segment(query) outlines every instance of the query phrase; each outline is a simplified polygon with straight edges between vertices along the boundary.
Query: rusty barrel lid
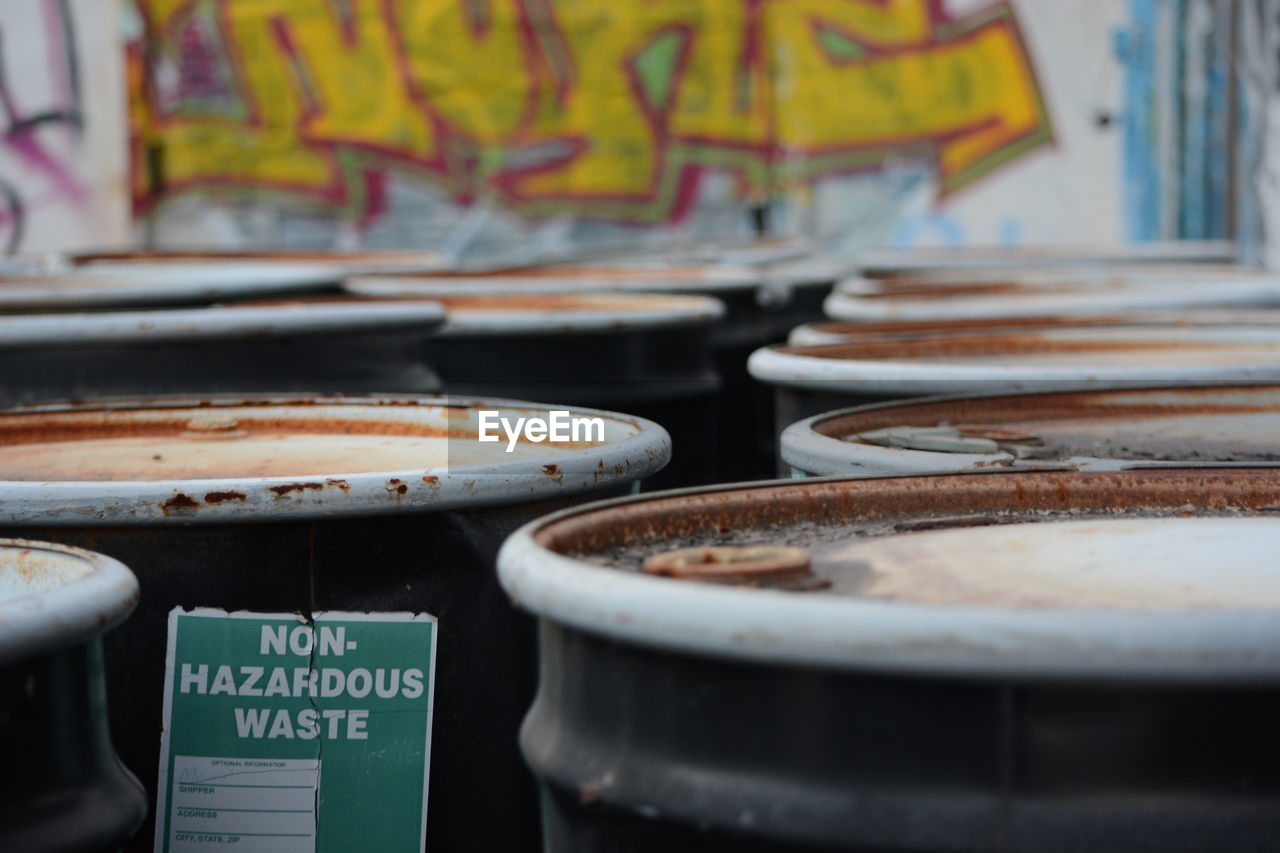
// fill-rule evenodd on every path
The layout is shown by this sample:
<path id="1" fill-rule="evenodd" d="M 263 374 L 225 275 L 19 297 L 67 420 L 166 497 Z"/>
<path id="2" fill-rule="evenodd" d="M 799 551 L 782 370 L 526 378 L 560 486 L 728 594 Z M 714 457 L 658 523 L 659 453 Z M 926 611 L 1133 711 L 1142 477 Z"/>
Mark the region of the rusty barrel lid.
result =
<path id="1" fill-rule="evenodd" d="M 438 304 L 447 314 L 447 321 L 441 335 L 449 338 L 498 336 L 510 334 L 545 335 L 672 328 L 683 326 L 709 325 L 724 315 L 724 304 L 711 297 L 650 293 L 583 292 L 530 293 L 507 292 L 478 294 L 466 293 L 434 297 L 390 296 L 381 297 L 352 294 L 302 296 L 293 299 L 255 300 L 240 304 L 254 306 L 324 306 L 340 309 L 344 306 L 381 306 L 382 310 L 395 310 L 397 305 Z"/>
<path id="2" fill-rule="evenodd" d="M 1067 266 L 1119 266 L 1167 262 L 1200 263 L 1228 263 L 1238 255 L 1235 243 L 1223 240 L 1178 240 L 1111 245 L 1070 245 L 984 246 L 865 250 L 858 259 L 858 268 L 863 275 L 881 277 L 939 270 L 970 269 L 974 270 L 1005 269 L 1010 267 L 1051 269 Z"/>
<path id="3" fill-rule="evenodd" d="M 346 281 L 346 289 L 353 293 L 374 296 L 416 296 L 430 298 L 473 294 L 518 293 L 560 293 L 582 291 L 644 291 L 666 293 L 714 295 L 734 291 L 752 291 L 762 284 L 761 271 L 748 265 L 710 264 L 669 264 L 633 262 L 605 264 L 556 264 L 493 272 L 459 272 L 428 275 L 396 274 L 377 276 L 353 276 Z"/>
<path id="4" fill-rule="evenodd" d="M 1280 469 L 1151 470 L 1116 472 L 1031 472 L 867 479 L 795 480 L 653 494 L 590 504 L 544 517 L 515 532 L 499 553 L 500 580 L 517 603 L 546 620 L 619 641 L 684 653 L 775 665 L 998 678 L 1196 682 L 1280 681 L 1280 577 L 1273 564 L 1280 537 Z M 796 588 L 706 581 L 645 571 L 644 561 L 670 550 L 783 546 L 808 550 L 813 583 Z"/>
<path id="5" fill-rule="evenodd" d="M 1238 287 L 1275 277 L 1262 268 L 1237 264 L 1211 264 L 1160 263 L 1128 265 L 1119 267 L 1095 266 L 1069 266 L 1058 268 L 1013 267 L 996 270 L 943 269 L 881 278 L 870 278 L 859 275 L 846 276 L 838 284 L 836 290 L 850 295 L 884 299 L 905 299 L 929 297 L 944 299 L 958 299 L 997 294 L 1048 293 L 1077 290 L 1114 290 L 1123 288 L 1212 286 L 1225 288 Z"/>
<path id="6" fill-rule="evenodd" d="M 973 393 L 1127 387 L 1161 384 L 1280 380 L 1280 329 L 1228 327 L 1175 329 L 1141 327 L 1114 327 L 1095 329 L 1037 329 L 1020 334 L 956 336 L 801 347 L 765 347 L 751 354 L 747 368 L 756 379 L 778 386 L 829 392 L 901 397 L 931 394 Z"/>
<path id="7" fill-rule="evenodd" d="M 724 316 L 724 305 L 712 297 L 652 293 L 506 293 L 502 294 L 445 296 L 439 298 L 450 316 L 441 335 L 448 337 L 499 336 L 508 334 L 535 335 L 593 332 L 618 332 L 651 328 L 710 325 Z"/>
<path id="8" fill-rule="evenodd" d="M 0 315 L 0 348 L 54 348 L 107 344 L 135 344 L 371 332 L 428 331 L 443 325 L 446 316 L 444 306 L 426 300 L 392 305 L 369 303 L 344 306 L 319 303 L 282 304 L 274 306 L 220 306 L 104 312 Z"/>
<path id="9" fill-rule="evenodd" d="M 110 557 L 70 546 L 17 539 L 0 539 L 0 667 L 28 657 L 81 643 L 122 622 L 132 611 L 138 600 L 139 591 L 137 579 L 128 568 Z"/>
<path id="10" fill-rule="evenodd" d="M 699 249 L 668 251 L 661 260 L 642 256 L 630 259 L 619 259 L 619 265 L 650 268 L 679 265 L 683 262 L 716 266 L 749 267 L 758 270 L 769 284 L 775 287 L 804 288 L 831 286 L 850 275 L 853 267 L 850 263 L 837 257 L 815 250 L 801 243 L 777 241 L 762 241 L 751 244 L 720 246 L 709 246 Z"/>
<path id="11" fill-rule="evenodd" d="M 231 298 L 287 292 L 335 289 L 341 284 L 342 273 L 328 266 L 300 263 L 257 263 L 250 261 L 203 263 L 191 261 L 171 261 L 154 263 L 89 265 L 85 267 L 28 274 L 0 276 L 0 311 L 63 310 L 82 308 L 201 303 Z"/>
<path id="12" fill-rule="evenodd" d="M 1183 311 L 1157 311 L 1106 315 L 1054 316 L 1050 315 L 1013 318 L 974 318 L 947 320 L 891 321 L 876 322 L 830 321 L 801 324 L 790 331 L 787 342 L 790 346 L 813 346 L 840 343 L 942 336 L 1016 334 L 1031 329 L 1076 328 L 1092 328 L 1114 326 L 1151 326 L 1175 328 L 1202 326 L 1280 326 L 1280 310 L 1255 309 L 1239 310 L 1196 309 Z"/>
<path id="13" fill-rule="evenodd" d="M 417 272 L 438 270 L 447 267 L 447 259 L 441 253 L 427 250 L 369 249 L 345 251 L 335 250 L 248 250 L 158 249 L 129 251 L 108 250 L 73 253 L 67 257 L 68 262 L 77 266 L 96 268 L 128 268 L 159 263 L 188 262 L 210 264 L 252 262 L 256 264 L 303 264 L 330 268 L 349 275 L 385 272 Z"/>
<path id="14" fill-rule="evenodd" d="M 277 520 L 450 510 L 533 502 L 634 481 L 662 469 L 671 455 L 668 434 L 653 422 L 616 413 L 510 401 L 381 396 L 357 397 L 159 398 L 29 406 L 0 411 L 0 522 L 57 526 L 188 524 Z M 520 435 L 519 418 L 537 418 L 555 427 L 554 441 L 528 433 L 510 444 L 498 418 Z M 577 432 L 554 425 L 567 418 L 591 418 Z"/>
<path id="15" fill-rule="evenodd" d="M 824 312 L 833 320 L 856 322 L 951 320 L 1004 317 L 1090 315 L 1212 307 L 1280 306 L 1280 276 L 1248 268 L 1201 268 L 1185 265 L 1173 268 L 1089 271 L 1016 273 L 1004 272 L 973 278 L 963 275 L 885 281 L 854 278 L 843 280 L 824 303 Z"/>
<path id="16" fill-rule="evenodd" d="M 1098 470 L 1159 466 L 1280 464 L 1280 385 L 1143 389 L 1076 393 L 946 397 L 858 407 L 831 412 L 792 424 L 780 436 L 780 457 L 795 470 L 811 475 L 878 476 L 972 471 L 1059 468 Z"/>

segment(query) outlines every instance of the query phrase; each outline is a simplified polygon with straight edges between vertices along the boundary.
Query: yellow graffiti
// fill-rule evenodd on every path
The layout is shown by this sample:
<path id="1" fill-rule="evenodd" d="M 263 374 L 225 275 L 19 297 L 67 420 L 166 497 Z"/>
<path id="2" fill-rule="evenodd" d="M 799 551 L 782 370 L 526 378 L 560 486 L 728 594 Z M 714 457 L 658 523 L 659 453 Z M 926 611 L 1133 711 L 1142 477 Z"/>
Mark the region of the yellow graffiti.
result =
<path id="1" fill-rule="evenodd" d="M 150 63 L 133 74 L 137 190 L 142 207 L 182 192 L 276 194 L 285 199 L 367 216 L 379 204 L 377 184 L 390 169 L 428 179 L 462 202 L 485 196 L 530 216 L 564 212 L 641 221 L 678 217 L 705 169 L 730 170 L 746 195 L 758 197 L 827 175 L 915 157 L 935 163 L 943 192 L 954 190 L 1050 139 L 1050 122 L 1008 0 L 961 18 L 947 19 L 925 0 L 137 0 L 147 26 L 147 49 L 130 53 Z"/>

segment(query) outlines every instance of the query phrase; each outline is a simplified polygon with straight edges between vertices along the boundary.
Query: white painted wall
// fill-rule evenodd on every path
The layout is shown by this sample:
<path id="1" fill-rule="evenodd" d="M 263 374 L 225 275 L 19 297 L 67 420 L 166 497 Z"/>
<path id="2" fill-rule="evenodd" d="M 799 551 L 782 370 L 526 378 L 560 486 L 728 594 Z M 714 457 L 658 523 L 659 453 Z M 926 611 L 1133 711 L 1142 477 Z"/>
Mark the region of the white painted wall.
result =
<path id="1" fill-rule="evenodd" d="M 1242 5 L 1239 35 L 1242 121 L 1237 184 L 1240 240 L 1245 259 L 1280 271 L 1280 0 Z"/>
<path id="2" fill-rule="evenodd" d="M 1117 243 L 1124 240 L 1122 209 L 1123 178 L 1121 117 L 1124 69 L 1114 52 L 1114 32 L 1128 24 L 1126 3 L 1121 0 L 1016 0 L 1015 6 L 1054 126 L 1055 145 L 1034 151 L 940 201 L 934 175 L 905 169 L 894 173 L 864 175 L 824 182 L 813 193 L 814 215 L 800 230 L 810 230 L 821 243 L 853 255 L 862 246 L 882 244 L 912 245 Z M 948 11 L 958 14 L 987 5 L 981 0 L 948 3 Z M 1100 115 L 1113 118 L 1108 126 L 1098 124 Z"/>
<path id="3" fill-rule="evenodd" d="M 129 232 L 126 104 L 119 6 L 110 0 L 6 0 L 0 6 L 0 117 L 6 132 L 0 136 L 0 249 L 37 252 L 124 244 Z M 31 125 L 30 119 L 44 114 L 58 117 Z M 69 117 L 76 114 L 82 118 L 78 126 Z"/>

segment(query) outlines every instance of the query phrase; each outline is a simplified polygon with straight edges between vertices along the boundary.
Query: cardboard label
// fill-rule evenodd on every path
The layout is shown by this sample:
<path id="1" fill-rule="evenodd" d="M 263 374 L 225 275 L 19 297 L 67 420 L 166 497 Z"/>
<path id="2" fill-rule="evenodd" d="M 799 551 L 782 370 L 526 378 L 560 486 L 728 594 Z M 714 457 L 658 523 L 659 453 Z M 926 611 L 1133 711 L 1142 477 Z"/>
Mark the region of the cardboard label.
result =
<path id="1" fill-rule="evenodd" d="M 436 634 L 435 618 L 426 614 L 325 612 L 308 621 L 298 615 L 176 609 L 169 614 L 162 744 L 157 803 L 156 850 L 189 853 L 234 847 L 266 853 L 336 853 L 349 850 L 422 851 L 425 841 Z"/>

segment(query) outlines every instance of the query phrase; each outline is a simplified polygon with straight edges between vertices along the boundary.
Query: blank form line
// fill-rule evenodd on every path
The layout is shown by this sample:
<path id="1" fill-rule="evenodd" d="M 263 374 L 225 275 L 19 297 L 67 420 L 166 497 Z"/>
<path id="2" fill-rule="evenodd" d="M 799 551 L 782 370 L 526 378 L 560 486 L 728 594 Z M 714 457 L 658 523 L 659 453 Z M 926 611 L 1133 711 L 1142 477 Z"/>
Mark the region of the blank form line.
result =
<path id="1" fill-rule="evenodd" d="M 209 806 L 178 806 L 178 810 L 185 809 L 208 811 L 233 812 L 266 813 L 303 813 L 308 814 L 312 811 L 308 809 L 245 809 L 225 808 Z"/>
<path id="2" fill-rule="evenodd" d="M 212 787 L 245 788 L 280 789 L 312 789 L 316 786 L 306 785 L 246 785 L 224 784 L 212 784 L 188 782 L 178 782 L 179 786 L 196 787 Z"/>
<path id="3" fill-rule="evenodd" d="M 196 834 L 206 836 L 213 836 L 260 837 L 285 837 L 304 838 L 311 837 L 312 833 L 285 834 L 287 833 L 259 833 L 231 832 L 196 830 L 180 829 L 176 829 L 174 833 L 179 833 Z"/>

